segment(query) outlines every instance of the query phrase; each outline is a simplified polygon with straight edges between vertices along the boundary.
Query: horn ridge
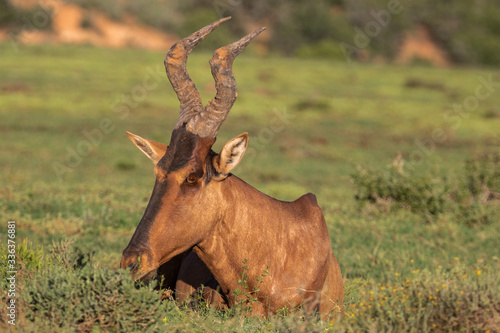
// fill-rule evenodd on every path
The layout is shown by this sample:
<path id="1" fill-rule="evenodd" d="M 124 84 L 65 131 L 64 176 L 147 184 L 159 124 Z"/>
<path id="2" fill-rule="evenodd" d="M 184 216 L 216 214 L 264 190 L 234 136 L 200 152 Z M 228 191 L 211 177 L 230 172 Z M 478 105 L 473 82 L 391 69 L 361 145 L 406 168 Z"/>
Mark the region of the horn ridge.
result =
<path id="1" fill-rule="evenodd" d="M 243 51 L 250 41 L 266 29 L 264 27 L 254 31 L 237 41 L 233 43 L 220 48 L 215 51 L 210 62 L 212 74 L 215 82 L 216 92 L 215 96 L 206 106 L 202 112 L 195 113 L 186 126 L 188 130 L 203 137 L 215 137 L 222 123 L 226 118 L 237 97 L 237 87 L 235 79 L 232 72 L 232 64 L 237 55 Z"/>
<path id="2" fill-rule="evenodd" d="M 186 66 L 187 58 L 196 45 L 197 45 L 217 27 L 222 23 L 230 19 L 232 17 L 226 17 L 212 23 L 204 27 L 174 44 L 166 55 L 164 62 L 167 76 L 180 102 L 180 113 L 178 121 L 175 128 L 178 128 L 188 121 L 197 113 L 203 111 L 203 104 L 198 91 L 194 83 L 191 79 L 187 71 Z"/>

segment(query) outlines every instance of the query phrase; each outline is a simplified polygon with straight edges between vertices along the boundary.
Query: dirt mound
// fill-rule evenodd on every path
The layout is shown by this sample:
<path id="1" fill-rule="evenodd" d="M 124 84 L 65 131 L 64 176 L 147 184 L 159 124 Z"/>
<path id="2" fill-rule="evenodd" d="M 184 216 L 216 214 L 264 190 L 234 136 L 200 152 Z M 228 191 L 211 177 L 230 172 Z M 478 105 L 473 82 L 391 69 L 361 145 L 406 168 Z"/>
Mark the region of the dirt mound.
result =
<path id="1" fill-rule="evenodd" d="M 428 61 L 436 66 L 448 66 L 450 63 L 445 51 L 441 48 L 433 41 L 427 27 L 419 25 L 412 32 L 407 33 L 400 48 L 399 53 L 395 60 L 399 63 L 408 63 L 417 58 Z"/>
<path id="2" fill-rule="evenodd" d="M 51 21 L 51 29 L 24 29 L 17 38 L 25 44 L 53 43 L 91 44 L 97 46 L 118 48 L 125 47 L 135 47 L 156 50 L 165 50 L 178 40 L 178 36 L 162 32 L 158 30 L 137 22 L 130 14 L 123 17 L 121 22 L 114 21 L 102 13 L 96 10 L 88 10 L 72 4 L 66 4 L 60 3 L 54 11 Z M 23 6 L 28 5 L 25 2 Z"/>

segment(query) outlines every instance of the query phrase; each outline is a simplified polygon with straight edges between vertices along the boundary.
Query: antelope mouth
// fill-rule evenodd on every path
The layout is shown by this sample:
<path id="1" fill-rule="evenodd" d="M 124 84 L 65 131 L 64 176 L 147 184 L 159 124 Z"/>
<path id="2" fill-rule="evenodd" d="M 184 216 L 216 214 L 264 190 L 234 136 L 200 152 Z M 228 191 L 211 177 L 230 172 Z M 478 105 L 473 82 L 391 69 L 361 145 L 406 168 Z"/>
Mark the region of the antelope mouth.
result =
<path id="1" fill-rule="evenodd" d="M 127 269 L 129 269 L 132 276 L 134 280 L 144 282 L 148 282 L 155 278 L 159 267 L 158 267 L 151 269 L 146 270 L 148 271 L 142 272 L 144 271 L 140 265 L 134 262 L 127 266 Z"/>
<path id="2" fill-rule="evenodd" d="M 133 269 L 130 271 L 134 280 L 147 283 L 156 278 L 158 270 L 158 268 L 154 268 L 154 269 L 149 270 L 144 273 L 138 270 Z"/>
<path id="3" fill-rule="evenodd" d="M 157 276 L 158 267 L 148 272 L 142 276 L 138 277 L 137 281 L 138 280 L 142 282 L 148 282 L 156 278 Z"/>

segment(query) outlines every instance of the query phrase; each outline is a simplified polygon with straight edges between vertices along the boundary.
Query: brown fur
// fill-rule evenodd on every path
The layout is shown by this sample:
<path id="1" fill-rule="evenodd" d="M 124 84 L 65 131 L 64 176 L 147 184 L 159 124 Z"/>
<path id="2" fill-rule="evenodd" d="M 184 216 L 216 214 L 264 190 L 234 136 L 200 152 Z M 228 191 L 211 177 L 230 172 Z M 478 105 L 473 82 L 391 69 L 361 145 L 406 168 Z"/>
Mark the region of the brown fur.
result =
<path id="1" fill-rule="evenodd" d="M 231 174 L 221 180 L 212 162 L 221 157 L 209 149 L 213 141 L 197 138 L 189 159 L 185 157 L 186 149 L 181 144 L 194 141 L 188 139 L 191 134 L 182 130 L 175 130 L 167 152 L 155 167 L 156 183 L 149 205 L 129 245 L 124 251 L 121 265 L 124 269 L 141 257 L 140 264 L 132 273 L 137 277 L 146 276 L 166 262 L 192 248 L 218 281 L 231 307 L 238 301 L 234 291 L 243 287 L 237 281 L 241 279 L 245 258 L 247 262 L 248 289 L 243 291 L 257 298 L 259 302 L 251 307 L 254 313 L 265 316 L 283 307 L 294 308 L 302 304 L 308 312 L 317 309 L 324 314 L 342 305 L 343 287 L 339 266 L 332 252 L 327 227 L 314 195 L 308 194 L 293 202 L 278 201 L 260 192 Z M 195 184 L 185 182 L 192 174 L 197 180 Z M 198 279 L 188 290 L 195 290 L 202 280 Z M 269 276 L 261 276 L 268 266 Z M 254 288 L 259 288 L 258 294 L 253 295 Z M 185 161 L 181 168 L 178 159 Z M 175 151 L 183 151 L 182 157 Z M 262 284 L 257 281 L 257 277 L 261 277 Z M 196 274 L 195 268 L 190 274 Z"/>
<path id="2" fill-rule="evenodd" d="M 148 206 L 129 244 L 122 254 L 121 268 L 130 268 L 134 277 L 145 280 L 153 278 L 156 273 L 166 276 L 170 289 L 175 284 L 177 300 L 185 300 L 202 285 L 208 286 L 204 294 L 209 303 L 230 307 L 243 302 L 250 307 L 255 315 L 267 316 L 285 307 L 291 309 L 302 305 L 308 314 L 316 310 L 325 316 L 342 306 L 344 292 L 340 268 L 333 253 L 325 220 L 313 194 L 307 194 L 292 202 L 284 202 L 268 197 L 230 173 L 241 161 L 248 144 L 248 134 L 244 133 L 228 141 L 218 155 L 211 150 L 219 128 L 237 97 L 236 84 L 231 70 L 234 59 L 262 29 L 258 29 L 236 42 L 216 50 L 210 63 L 217 91 L 215 98 L 203 109 L 199 95 L 186 70 L 187 57 L 195 45 L 227 18 L 210 24 L 175 44 L 165 58 L 167 74 L 181 103 L 181 112 L 168 146 L 128 133 L 129 139 L 154 162 L 156 180 Z M 217 293 L 217 281 L 222 293 Z"/>

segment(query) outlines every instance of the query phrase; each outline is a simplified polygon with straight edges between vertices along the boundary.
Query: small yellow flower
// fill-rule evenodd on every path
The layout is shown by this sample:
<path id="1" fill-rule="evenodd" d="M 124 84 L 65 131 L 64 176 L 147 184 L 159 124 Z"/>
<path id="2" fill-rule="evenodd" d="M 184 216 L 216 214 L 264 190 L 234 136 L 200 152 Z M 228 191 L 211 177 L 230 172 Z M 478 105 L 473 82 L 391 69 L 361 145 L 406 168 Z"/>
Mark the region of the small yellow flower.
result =
<path id="1" fill-rule="evenodd" d="M 415 261 L 412 259 L 409 261 L 412 263 Z"/>
<path id="2" fill-rule="evenodd" d="M 395 273 L 395 276 L 399 276 L 399 273 Z"/>
<path id="3" fill-rule="evenodd" d="M 458 257 L 454 257 L 454 260 L 457 261 L 460 259 Z"/>
<path id="4" fill-rule="evenodd" d="M 477 271 L 477 275 L 479 275 L 483 272 L 480 270 L 479 270 Z"/>
<path id="5" fill-rule="evenodd" d="M 444 284 L 443 283 L 442 288 L 446 288 L 446 284 Z"/>
<path id="6" fill-rule="evenodd" d="M 167 322 L 167 318 L 165 316 L 163 319 L 164 324 L 165 323 Z"/>

